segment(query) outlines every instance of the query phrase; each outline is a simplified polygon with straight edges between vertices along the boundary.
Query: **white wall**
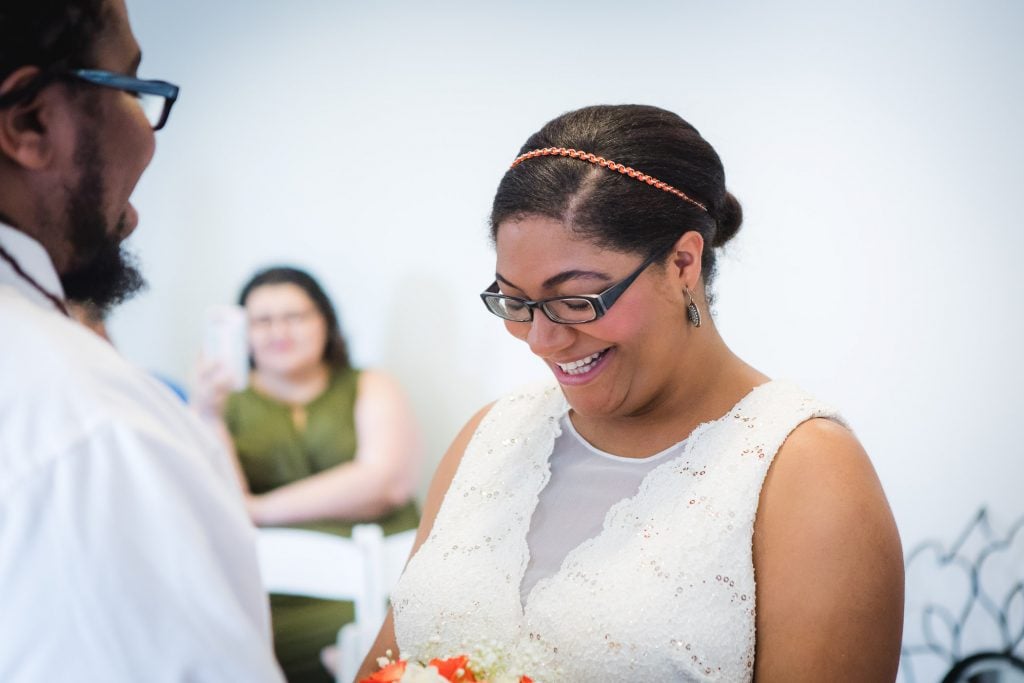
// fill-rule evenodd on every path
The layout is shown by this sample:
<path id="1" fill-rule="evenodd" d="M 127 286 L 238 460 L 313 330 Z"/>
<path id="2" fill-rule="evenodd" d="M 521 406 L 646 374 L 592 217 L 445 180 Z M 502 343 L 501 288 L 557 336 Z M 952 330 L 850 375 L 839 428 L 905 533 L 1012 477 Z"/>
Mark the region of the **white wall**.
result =
<path id="1" fill-rule="evenodd" d="M 125 352 L 144 364 L 182 378 L 197 348 L 201 311 L 208 304 L 230 300 L 256 266 L 285 261 L 310 267 L 334 294 L 359 362 L 393 370 L 411 391 L 435 461 L 472 410 L 545 369 L 484 310 L 475 295 L 494 278 L 485 222 L 496 183 L 528 134 L 564 110 L 591 103 L 643 102 L 667 107 L 693 122 L 717 149 L 748 218 L 720 268 L 717 315 L 725 337 L 741 355 L 768 374 L 791 377 L 842 407 L 874 459 L 908 548 L 926 537 L 952 539 L 979 505 L 990 505 L 994 522 L 1005 526 L 1024 512 L 1022 451 L 1017 434 L 1024 371 L 1023 280 L 1017 273 L 1024 249 L 1019 206 L 1024 180 L 1023 5 L 1013 0 L 819 3 L 583 2 L 347 2 L 339 0 L 128 0 L 129 9 L 145 55 L 142 74 L 181 83 L 183 92 L 135 198 L 143 219 L 135 241 L 153 286 L 114 317 L 114 333 Z"/>

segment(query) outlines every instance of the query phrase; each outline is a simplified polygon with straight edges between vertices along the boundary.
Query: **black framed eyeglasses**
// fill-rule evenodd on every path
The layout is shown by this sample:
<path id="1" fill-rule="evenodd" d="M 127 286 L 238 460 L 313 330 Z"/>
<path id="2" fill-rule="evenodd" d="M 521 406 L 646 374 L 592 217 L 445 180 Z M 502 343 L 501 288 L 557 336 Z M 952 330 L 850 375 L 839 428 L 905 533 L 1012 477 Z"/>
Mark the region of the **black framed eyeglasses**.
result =
<path id="1" fill-rule="evenodd" d="M 60 79 L 70 79 L 127 92 L 136 98 L 153 130 L 158 131 L 165 125 L 172 107 L 179 93 L 179 87 L 168 82 L 157 80 L 144 80 L 123 74 L 97 69 L 73 69 L 65 71 L 44 71 L 26 87 L 0 96 L 0 107 L 8 106 L 33 96 L 48 84 Z"/>
<path id="2" fill-rule="evenodd" d="M 563 324 L 580 324 L 594 321 L 605 315 L 612 306 L 645 269 L 660 258 L 660 254 L 655 254 L 644 261 L 637 269 L 624 279 L 598 294 L 553 297 L 532 301 L 499 293 L 499 285 L 497 280 L 484 292 L 480 295 L 489 312 L 503 319 L 516 322 L 529 322 L 533 320 L 534 310 L 539 308 L 552 322 Z"/>
<path id="3" fill-rule="evenodd" d="M 122 74 L 97 69 L 77 69 L 67 72 L 67 76 L 89 83 L 130 93 L 136 97 L 154 131 L 160 130 L 165 124 L 179 92 L 179 87 L 168 82 L 157 80 L 144 80 Z"/>

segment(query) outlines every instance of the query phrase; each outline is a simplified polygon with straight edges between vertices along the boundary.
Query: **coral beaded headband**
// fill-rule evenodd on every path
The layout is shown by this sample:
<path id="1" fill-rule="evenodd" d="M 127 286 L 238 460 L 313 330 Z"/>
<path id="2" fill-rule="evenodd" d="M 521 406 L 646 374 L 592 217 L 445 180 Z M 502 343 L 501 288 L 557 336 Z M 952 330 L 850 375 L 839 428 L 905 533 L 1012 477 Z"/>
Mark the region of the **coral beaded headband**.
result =
<path id="1" fill-rule="evenodd" d="M 707 206 L 693 199 L 679 189 L 630 167 L 611 161 L 599 156 L 569 148 L 553 147 L 533 150 L 517 157 L 509 168 L 513 168 L 526 160 L 544 156 L 562 156 L 582 160 L 620 173 L 677 196 L 707 213 Z"/>

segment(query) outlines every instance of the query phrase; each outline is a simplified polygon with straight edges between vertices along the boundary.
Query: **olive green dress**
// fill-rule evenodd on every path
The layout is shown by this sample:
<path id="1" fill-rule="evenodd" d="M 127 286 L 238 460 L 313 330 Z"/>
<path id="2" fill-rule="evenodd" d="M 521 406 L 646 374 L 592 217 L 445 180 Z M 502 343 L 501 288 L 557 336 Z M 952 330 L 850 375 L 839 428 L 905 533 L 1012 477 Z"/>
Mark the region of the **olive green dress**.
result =
<path id="1" fill-rule="evenodd" d="M 230 395 L 226 407 L 226 422 L 253 494 L 260 494 L 352 460 L 357 446 L 354 411 L 359 372 L 353 368 L 333 372 L 327 389 L 307 405 L 305 428 L 300 430 L 293 421 L 292 407 L 250 389 Z M 319 662 L 319 652 L 324 646 L 334 643 L 340 627 L 353 619 L 353 603 L 278 595 L 271 595 L 271 607 L 276 655 L 290 683 L 333 680 Z M 415 528 L 418 523 L 418 514 L 412 502 L 374 521 L 388 534 Z M 349 537 L 354 523 L 333 520 L 322 520 L 293 526 Z"/>

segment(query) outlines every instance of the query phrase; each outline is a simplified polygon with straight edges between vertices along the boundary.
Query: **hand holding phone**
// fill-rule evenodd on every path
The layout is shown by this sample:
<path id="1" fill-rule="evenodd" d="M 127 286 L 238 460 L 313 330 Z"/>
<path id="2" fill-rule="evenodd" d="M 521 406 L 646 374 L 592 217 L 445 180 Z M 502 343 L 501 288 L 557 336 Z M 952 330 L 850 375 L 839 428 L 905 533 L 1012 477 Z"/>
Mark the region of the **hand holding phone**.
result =
<path id="1" fill-rule="evenodd" d="M 249 375 L 249 353 L 247 335 L 247 322 L 245 310 L 239 306 L 223 305 L 209 308 L 206 312 L 203 346 L 203 362 L 208 365 L 213 364 L 220 367 L 233 391 L 239 391 L 247 387 Z"/>

